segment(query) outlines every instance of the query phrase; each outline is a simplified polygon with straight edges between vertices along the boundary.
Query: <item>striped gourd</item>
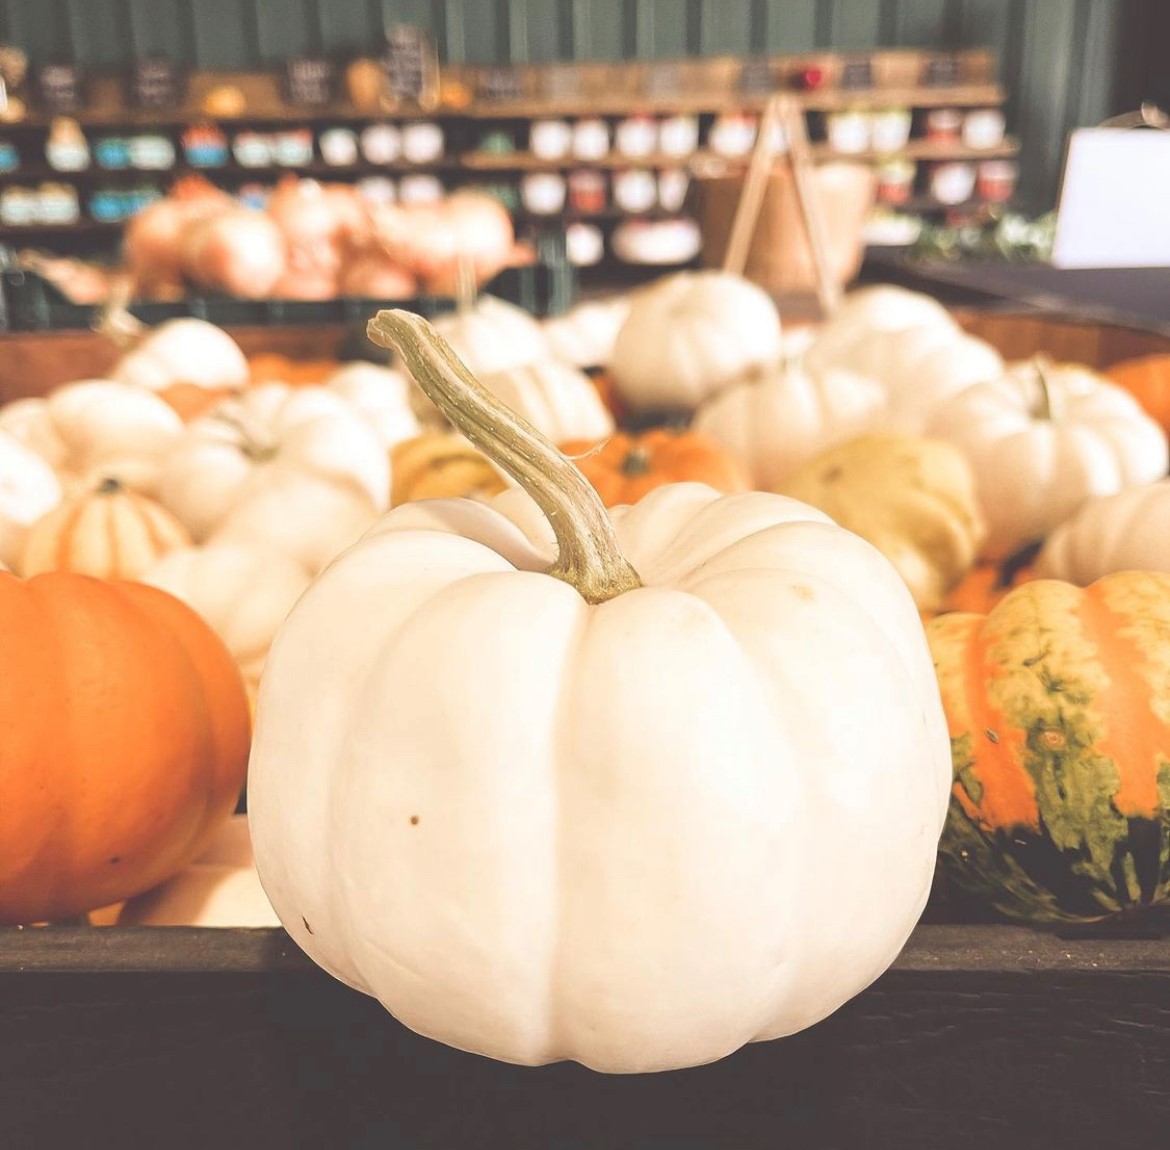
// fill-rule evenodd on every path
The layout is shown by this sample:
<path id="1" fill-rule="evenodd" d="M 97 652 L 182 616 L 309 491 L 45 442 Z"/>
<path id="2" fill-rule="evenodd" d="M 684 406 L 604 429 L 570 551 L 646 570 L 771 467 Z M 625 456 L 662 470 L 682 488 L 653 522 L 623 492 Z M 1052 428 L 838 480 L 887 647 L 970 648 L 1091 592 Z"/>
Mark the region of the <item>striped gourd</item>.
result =
<path id="1" fill-rule="evenodd" d="M 950 881 L 1009 916 L 1036 921 L 1092 920 L 1130 912 L 1170 898 L 1170 575 L 1150 571 L 1109 575 L 1085 589 L 1053 580 L 1034 581 L 1014 590 L 989 615 L 953 614 L 931 620 L 928 631 L 951 735 L 954 777 L 950 810 L 940 849 L 941 868 Z"/>

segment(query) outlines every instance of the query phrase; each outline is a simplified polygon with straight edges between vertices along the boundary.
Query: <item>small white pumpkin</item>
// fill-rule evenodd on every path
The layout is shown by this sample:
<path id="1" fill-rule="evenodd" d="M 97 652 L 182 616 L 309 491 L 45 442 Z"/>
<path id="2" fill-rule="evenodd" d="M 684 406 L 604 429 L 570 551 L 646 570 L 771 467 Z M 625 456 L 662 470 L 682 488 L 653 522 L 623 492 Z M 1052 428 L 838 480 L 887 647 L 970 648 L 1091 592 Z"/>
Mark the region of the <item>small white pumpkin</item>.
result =
<path id="1" fill-rule="evenodd" d="M 876 330 L 850 324 L 846 339 L 829 330 L 823 331 L 807 354 L 806 361 L 812 371 L 847 370 L 879 381 L 887 393 L 887 430 L 910 435 L 927 434 L 927 424 L 936 407 L 974 384 L 998 378 L 1005 371 L 1002 357 L 986 342 L 966 334 L 947 317 L 903 328 Z"/>
<path id="2" fill-rule="evenodd" d="M 110 379 L 159 392 L 179 382 L 207 388 L 242 387 L 249 382 L 249 370 L 246 357 L 234 340 L 222 329 L 206 321 L 195 318 L 179 318 L 165 322 L 148 332 L 113 368 Z"/>
<path id="3" fill-rule="evenodd" d="M 274 642 L 261 686 L 249 779 L 249 820 L 262 884 L 289 934 L 325 970 L 380 1001 L 411 1029 L 460 1048 L 525 1065 L 571 1058 L 603 1071 L 638 1072 L 705 1064 L 749 1042 L 790 1034 L 820 1020 L 875 979 L 894 959 L 925 903 L 949 796 L 952 765 L 944 715 L 920 620 L 907 588 L 879 552 L 806 505 L 764 492 L 725 497 L 699 484 L 668 485 L 610 517 L 580 473 L 457 368 L 418 316 L 381 312 L 372 333 L 400 346 L 413 373 L 452 422 L 491 451 L 539 499 L 559 542 L 554 550 L 494 507 L 461 499 L 403 507 L 332 564 L 299 601 Z"/>
<path id="4" fill-rule="evenodd" d="M 614 431 L 614 421 L 590 379 L 578 369 L 558 361 L 546 361 L 482 376 L 481 381 L 496 397 L 555 443 L 578 439 L 603 439 Z"/>
<path id="5" fill-rule="evenodd" d="M 727 388 L 699 408 L 692 427 L 718 441 L 746 464 L 755 487 L 772 491 L 803 464 L 830 447 L 877 427 L 884 417 L 885 391 L 877 382 L 844 370 L 810 371 L 796 362 L 761 371 Z"/>
<path id="6" fill-rule="evenodd" d="M 0 431 L 0 563 L 11 565 L 17 561 L 29 528 L 55 508 L 61 501 L 63 493 L 55 472 L 41 456 L 4 432 Z"/>
<path id="7" fill-rule="evenodd" d="M 1034 565 L 1035 577 L 1058 579 L 1084 586 L 1115 572 L 1140 570 L 1170 572 L 1170 479 L 1130 488 L 1113 495 L 1089 498 L 1076 512 L 1049 535 Z"/>
<path id="8" fill-rule="evenodd" d="M 418 436 L 422 429 L 412 406 L 413 381 L 401 371 L 367 362 L 354 362 L 343 367 L 326 380 L 325 387 L 345 400 L 371 427 L 384 447 L 388 450 L 398 443 Z"/>
<path id="9" fill-rule="evenodd" d="M 292 607 L 309 583 L 309 572 L 285 552 L 257 542 L 218 542 L 173 551 L 147 570 L 141 580 L 165 590 L 187 603 L 212 627 L 232 655 L 250 687 L 257 687 L 271 641 Z"/>
<path id="10" fill-rule="evenodd" d="M 118 913 L 114 924 L 120 926 L 179 926 L 233 928 L 260 928 L 277 927 L 281 924 L 263 891 L 254 863 L 245 815 L 236 815 L 227 821 L 206 852 L 191 865 L 160 886 L 126 903 Z"/>
<path id="11" fill-rule="evenodd" d="M 550 350 L 539 322 L 523 309 L 490 295 L 483 295 L 470 307 L 442 316 L 434 324 L 467 367 L 478 374 L 488 374 L 548 359 Z"/>
<path id="12" fill-rule="evenodd" d="M 542 326 L 551 353 L 555 358 L 579 368 L 607 367 L 611 362 L 618 333 L 628 317 L 631 306 L 630 296 L 620 295 L 608 299 L 587 301 L 576 305 L 563 315 L 546 319 Z"/>
<path id="13" fill-rule="evenodd" d="M 46 399 L 28 399 L 0 408 L 0 428 L 36 451 L 57 471 L 66 490 L 87 491 L 101 478 L 116 478 L 129 488 L 154 495 L 162 466 L 184 432 L 183 420 L 162 398 L 142 388 L 109 380 L 84 380 L 57 388 Z"/>
<path id="14" fill-rule="evenodd" d="M 1045 537 L 1092 496 L 1107 495 L 1164 477 L 1168 468 L 1167 436 L 1130 394 L 1083 367 L 1047 365 L 1036 361 L 1016 364 L 1000 378 L 967 389 L 936 410 L 928 425 L 928 434 L 951 442 L 965 453 L 975 473 L 980 501 L 990 527 L 984 550 L 988 558 L 1004 558 Z"/>
<path id="15" fill-rule="evenodd" d="M 782 354 L 780 318 L 770 297 L 755 284 L 729 273 L 708 271 L 680 273 L 662 280 L 634 297 L 628 317 L 616 339 L 610 368 L 616 390 L 629 407 L 635 411 L 658 409 L 693 409 L 723 387 L 746 374 L 778 361 Z"/>
<path id="16" fill-rule="evenodd" d="M 160 498 L 188 528 L 197 542 L 205 541 L 232 521 L 231 538 L 265 539 L 286 550 L 313 572 L 352 540 L 354 523 L 368 523 L 388 505 L 390 486 L 388 454 L 370 427 L 340 396 L 322 387 L 290 388 L 280 383 L 251 388 L 236 399 L 229 400 L 189 426 L 187 434 L 174 450 L 160 481 Z"/>

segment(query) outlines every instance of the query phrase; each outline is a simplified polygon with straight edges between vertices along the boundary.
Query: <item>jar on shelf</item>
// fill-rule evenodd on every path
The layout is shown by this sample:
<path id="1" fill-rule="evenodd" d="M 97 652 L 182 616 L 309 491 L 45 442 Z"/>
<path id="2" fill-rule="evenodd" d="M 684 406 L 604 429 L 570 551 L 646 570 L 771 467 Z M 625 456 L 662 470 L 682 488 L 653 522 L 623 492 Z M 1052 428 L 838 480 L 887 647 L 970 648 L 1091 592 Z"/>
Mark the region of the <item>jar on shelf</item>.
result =
<path id="1" fill-rule="evenodd" d="M 529 149 L 534 156 L 550 161 L 562 159 L 569 154 L 573 140 L 573 128 L 567 121 L 557 119 L 535 120 L 529 129 Z"/>
<path id="2" fill-rule="evenodd" d="M 403 177 L 399 183 L 398 191 L 399 201 L 404 204 L 436 203 L 444 198 L 444 188 L 442 182 L 434 175 L 414 173 Z"/>
<path id="3" fill-rule="evenodd" d="M 523 177 L 520 184 L 521 198 L 524 207 L 530 213 L 544 215 L 554 215 L 564 210 L 567 193 L 567 182 L 563 176 L 555 172 L 530 172 Z"/>
<path id="4" fill-rule="evenodd" d="M 927 141 L 942 146 L 953 146 L 960 142 L 964 119 L 963 115 L 959 110 L 951 108 L 935 108 L 927 113 L 925 123 Z"/>
<path id="5" fill-rule="evenodd" d="M 708 137 L 708 146 L 711 151 L 720 156 L 731 158 L 743 156 L 750 152 L 755 142 L 757 127 L 756 117 L 738 113 L 732 114 L 725 113 L 718 116 L 712 125 Z"/>
<path id="6" fill-rule="evenodd" d="M 224 166 L 228 162 L 229 152 L 227 136 L 218 126 L 211 124 L 200 124 L 189 127 L 181 136 L 181 144 L 186 161 L 191 167 L 208 168 Z"/>
<path id="7" fill-rule="evenodd" d="M 7 188 L 0 196 L 0 223 L 10 226 L 24 226 L 35 222 L 37 208 L 37 198 L 30 188 L 19 186 Z"/>
<path id="8" fill-rule="evenodd" d="M 827 135 L 829 146 L 833 151 L 843 154 L 856 154 L 865 152 L 872 146 L 871 117 L 865 112 L 855 109 L 849 109 L 844 111 L 831 113 L 827 118 Z"/>
<path id="9" fill-rule="evenodd" d="M 658 125 L 658 150 L 664 155 L 681 158 L 688 157 L 698 150 L 699 138 L 699 121 L 697 116 L 680 114 L 664 118 Z"/>
<path id="10" fill-rule="evenodd" d="M 271 166 L 274 162 L 273 141 L 268 135 L 252 131 L 245 131 L 237 134 L 233 142 L 232 151 L 238 163 L 243 167 L 254 168 Z"/>
<path id="11" fill-rule="evenodd" d="M 885 109 L 871 114 L 869 118 L 869 128 L 870 146 L 874 151 L 886 155 L 896 153 L 905 148 L 910 138 L 912 123 L 912 112 L 908 109 Z"/>
<path id="12" fill-rule="evenodd" d="M 174 144 L 169 137 L 159 134 L 145 134 L 129 138 L 128 144 L 129 158 L 132 167 L 143 170 L 168 170 L 174 167 L 176 156 Z"/>
<path id="13" fill-rule="evenodd" d="M 121 195 L 117 189 L 109 188 L 102 188 L 96 190 L 91 196 L 88 203 L 89 213 L 95 221 L 111 223 L 117 222 L 124 218 L 124 209 Z"/>
<path id="14" fill-rule="evenodd" d="M 359 159 L 358 138 L 355 132 L 346 128 L 337 127 L 328 129 L 321 133 L 319 140 L 319 147 L 321 155 L 326 164 L 336 167 L 345 167 L 355 165 Z"/>
<path id="15" fill-rule="evenodd" d="M 912 199 L 917 175 L 917 165 L 914 161 L 902 159 L 887 161 L 879 166 L 876 171 L 877 181 L 877 190 L 876 197 L 879 202 L 889 205 L 904 205 Z"/>
<path id="16" fill-rule="evenodd" d="M 1016 162 L 1008 160 L 987 160 L 979 163 L 976 188 L 979 198 L 989 203 L 1000 204 L 1010 201 L 1015 194 L 1019 175 L 1019 168 Z"/>
<path id="17" fill-rule="evenodd" d="M 368 163 L 378 165 L 395 163 L 401 155 L 401 135 L 397 127 L 388 123 L 378 123 L 367 126 L 360 134 L 359 141 L 362 154 Z"/>
<path id="18" fill-rule="evenodd" d="M 8 140 L 0 140 L 0 172 L 10 173 L 18 170 L 20 166 L 20 157 L 19 152 L 15 144 Z"/>
<path id="19" fill-rule="evenodd" d="M 380 206 L 391 205 L 397 201 L 397 189 L 394 181 L 384 176 L 370 176 L 357 181 L 355 188 L 359 196 L 367 203 Z"/>
<path id="20" fill-rule="evenodd" d="M 659 172 L 657 197 L 659 206 L 666 212 L 675 212 L 681 210 L 685 203 L 690 184 L 690 176 L 686 168 L 665 168 Z"/>
<path id="21" fill-rule="evenodd" d="M 967 162 L 953 162 L 936 165 L 930 176 L 930 193 L 938 203 L 947 206 L 954 206 L 969 201 L 975 193 L 977 174 L 976 164 Z"/>
<path id="22" fill-rule="evenodd" d="M 635 115 L 622 120 L 617 126 L 615 132 L 615 149 L 622 156 L 633 158 L 642 158 L 652 155 L 658 146 L 658 128 L 654 119 L 644 115 Z"/>
<path id="23" fill-rule="evenodd" d="M 80 214 L 80 205 L 76 188 L 62 183 L 46 182 L 41 184 L 36 193 L 35 217 L 40 223 L 68 225 L 78 221 Z"/>
<path id="24" fill-rule="evenodd" d="M 314 157 L 314 139 L 312 129 L 306 128 L 278 132 L 273 139 L 273 158 L 276 164 L 287 167 L 303 167 L 312 164 Z"/>
<path id="25" fill-rule="evenodd" d="M 644 169 L 630 169 L 615 173 L 613 177 L 613 194 L 616 205 L 626 212 L 633 214 L 643 213 L 651 210 L 656 206 L 658 197 L 658 184 L 654 172 Z"/>
<path id="26" fill-rule="evenodd" d="M 441 126 L 428 120 L 406 124 L 402 130 L 402 155 L 408 162 L 422 164 L 437 161 L 443 156 L 445 144 L 444 132 Z"/>
<path id="27" fill-rule="evenodd" d="M 604 173 L 594 169 L 577 169 L 568 175 L 568 198 L 570 210 L 580 214 L 595 214 L 604 211 L 607 206 L 607 181 Z"/>
<path id="28" fill-rule="evenodd" d="M 607 156 L 610 150 L 610 130 L 606 122 L 599 118 L 589 118 L 578 121 L 573 127 L 572 153 L 576 158 L 584 160 L 599 160 Z"/>
<path id="29" fill-rule="evenodd" d="M 962 130 L 962 140 L 967 147 L 978 150 L 990 150 L 1001 146 L 1005 140 L 1006 120 L 1003 112 L 998 109 L 981 109 L 968 112 L 964 118 Z"/>
<path id="30" fill-rule="evenodd" d="M 109 170 L 125 170 L 131 166 L 130 142 L 126 137 L 111 136 L 96 138 L 93 148 L 94 160 L 99 167 Z"/>
<path id="31" fill-rule="evenodd" d="M 49 130 L 46 142 L 46 158 L 50 166 L 58 171 L 67 172 L 81 171 L 89 168 L 91 161 L 91 154 L 88 142 L 77 121 L 69 118 L 61 117 L 53 120 Z"/>
<path id="32" fill-rule="evenodd" d="M 569 263 L 574 266 L 581 267 L 593 266 L 601 262 L 605 254 L 605 245 L 602 231 L 594 224 L 577 221 L 568 225 L 565 231 L 566 256 Z"/>

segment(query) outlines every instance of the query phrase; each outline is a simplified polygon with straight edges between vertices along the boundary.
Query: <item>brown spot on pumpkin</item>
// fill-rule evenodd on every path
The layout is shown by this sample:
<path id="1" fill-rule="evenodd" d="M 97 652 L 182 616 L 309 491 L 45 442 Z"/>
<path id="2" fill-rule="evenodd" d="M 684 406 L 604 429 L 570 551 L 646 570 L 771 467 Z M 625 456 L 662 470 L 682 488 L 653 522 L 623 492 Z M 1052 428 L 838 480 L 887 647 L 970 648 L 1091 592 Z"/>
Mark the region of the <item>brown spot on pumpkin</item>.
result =
<path id="1" fill-rule="evenodd" d="M 813 588 L 808 585 L 800 583 L 791 584 L 792 591 L 799 599 L 810 602 L 815 599 L 815 592 Z"/>
<path id="2" fill-rule="evenodd" d="M 314 934 L 312 929 L 306 918 L 302 915 L 302 922 L 306 930 L 310 935 Z"/>
<path id="3" fill-rule="evenodd" d="M 985 733 L 988 740 L 994 744 L 998 744 L 999 738 L 998 733 L 991 729 L 986 729 Z"/>
<path id="4" fill-rule="evenodd" d="M 110 865 L 114 865 L 118 864 L 122 861 L 120 856 L 112 856 L 109 860 Z"/>
<path id="5" fill-rule="evenodd" d="M 1042 732 L 1040 736 L 1040 742 L 1043 747 L 1050 750 L 1058 750 L 1067 747 L 1067 740 L 1063 732 L 1056 730 L 1050 729 Z"/>
<path id="6" fill-rule="evenodd" d="M 822 476 L 822 480 L 827 483 L 832 483 L 841 479 L 844 474 L 844 469 L 841 465 L 836 465 L 825 471 Z"/>
<path id="7" fill-rule="evenodd" d="M 414 826 L 418 825 L 420 821 L 419 815 L 412 815 L 409 820 L 411 825 Z"/>

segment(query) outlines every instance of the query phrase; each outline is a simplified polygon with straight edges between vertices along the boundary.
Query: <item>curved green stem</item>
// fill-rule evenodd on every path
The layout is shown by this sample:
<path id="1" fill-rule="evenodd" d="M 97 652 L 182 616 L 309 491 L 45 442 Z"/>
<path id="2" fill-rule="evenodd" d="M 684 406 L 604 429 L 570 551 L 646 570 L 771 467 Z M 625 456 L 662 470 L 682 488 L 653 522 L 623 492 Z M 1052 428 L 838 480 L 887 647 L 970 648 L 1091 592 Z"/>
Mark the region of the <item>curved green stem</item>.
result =
<path id="1" fill-rule="evenodd" d="M 620 552 L 611 521 L 600 499 L 583 475 L 543 435 L 501 402 L 473 376 L 442 337 L 421 316 L 401 310 L 384 310 L 368 323 L 368 336 L 375 344 L 397 350 L 420 387 L 445 416 L 472 443 L 510 476 L 533 498 L 548 519 L 559 545 L 558 559 L 548 574 L 573 586 L 588 603 L 601 603 L 641 586 L 640 578 Z"/>

